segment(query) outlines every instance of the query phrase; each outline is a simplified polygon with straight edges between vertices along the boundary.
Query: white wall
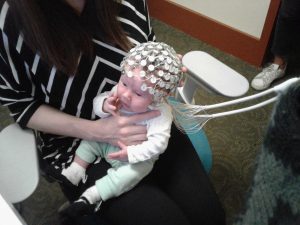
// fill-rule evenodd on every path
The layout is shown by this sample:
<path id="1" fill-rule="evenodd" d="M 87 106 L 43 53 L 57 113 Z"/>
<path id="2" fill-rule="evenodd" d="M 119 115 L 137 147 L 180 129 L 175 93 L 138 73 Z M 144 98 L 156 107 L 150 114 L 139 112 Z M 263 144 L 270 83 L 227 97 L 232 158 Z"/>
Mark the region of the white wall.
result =
<path id="1" fill-rule="evenodd" d="M 261 35 L 266 17 L 271 0 L 169 0 L 170 2 L 174 2 L 200 14 L 208 17 L 218 22 L 222 23 L 240 31 L 259 39 Z"/>

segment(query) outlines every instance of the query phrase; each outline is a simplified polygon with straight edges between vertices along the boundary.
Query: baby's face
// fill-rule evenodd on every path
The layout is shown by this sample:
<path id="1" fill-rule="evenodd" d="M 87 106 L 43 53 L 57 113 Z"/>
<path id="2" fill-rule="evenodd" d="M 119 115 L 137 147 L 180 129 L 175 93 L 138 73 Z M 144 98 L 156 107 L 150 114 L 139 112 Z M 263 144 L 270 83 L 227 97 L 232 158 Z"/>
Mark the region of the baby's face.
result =
<path id="1" fill-rule="evenodd" d="M 151 95 L 147 90 L 142 92 L 141 87 L 142 85 L 145 81 L 142 80 L 138 74 L 140 70 L 136 68 L 133 72 L 133 76 L 131 77 L 126 76 L 128 75 L 122 75 L 118 84 L 117 89 L 117 95 L 119 99 L 121 105 L 124 110 L 137 113 L 147 112 L 149 105 L 151 105 L 153 101 L 153 95 Z"/>

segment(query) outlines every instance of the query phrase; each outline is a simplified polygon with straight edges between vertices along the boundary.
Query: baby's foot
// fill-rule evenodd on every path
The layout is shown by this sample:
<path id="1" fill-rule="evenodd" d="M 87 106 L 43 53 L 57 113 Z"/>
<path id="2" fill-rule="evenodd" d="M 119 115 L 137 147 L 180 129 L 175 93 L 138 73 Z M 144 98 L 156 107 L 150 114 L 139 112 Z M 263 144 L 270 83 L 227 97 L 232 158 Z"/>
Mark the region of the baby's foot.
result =
<path id="1" fill-rule="evenodd" d="M 62 170 L 62 175 L 66 177 L 73 185 L 78 186 L 78 185 L 81 180 L 84 184 L 87 178 L 87 177 L 85 173 L 86 169 L 74 162 L 69 166 L 69 167 Z"/>
<path id="2" fill-rule="evenodd" d="M 101 200 L 102 200 L 100 194 L 99 194 L 97 189 L 95 185 L 91 187 L 86 190 L 81 196 L 82 197 L 86 199 L 87 199 L 87 201 L 91 204 L 95 204 Z"/>
<path id="3" fill-rule="evenodd" d="M 44 171 L 46 175 L 46 176 L 52 180 L 52 183 L 54 179 L 57 182 L 69 187 L 70 188 L 75 188 L 74 184 L 69 181 L 64 175 L 62 175 L 61 171 L 58 169 L 54 169 L 53 167 L 49 167 Z"/>

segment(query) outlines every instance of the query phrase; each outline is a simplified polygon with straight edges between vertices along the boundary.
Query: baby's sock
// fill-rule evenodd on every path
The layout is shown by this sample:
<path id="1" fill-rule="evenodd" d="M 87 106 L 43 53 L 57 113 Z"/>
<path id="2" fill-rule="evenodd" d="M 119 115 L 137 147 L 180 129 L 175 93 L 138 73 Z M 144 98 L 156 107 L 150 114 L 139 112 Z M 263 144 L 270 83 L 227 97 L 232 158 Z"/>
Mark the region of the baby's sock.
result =
<path id="1" fill-rule="evenodd" d="M 95 185 L 89 188 L 83 193 L 81 197 L 85 197 L 89 202 L 91 204 L 96 204 L 97 202 L 102 200 L 100 194 L 99 194 L 97 189 Z"/>
<path id="2" fill-rule="evenodd" d="M 80 181 L 85 179 L 85 171 L 87 170 L 75 162 L 72 162 L 70 166 L 67 168 L 62 170 L 62 175 L 63 175 L 73 184 L 77 186 Z"/>

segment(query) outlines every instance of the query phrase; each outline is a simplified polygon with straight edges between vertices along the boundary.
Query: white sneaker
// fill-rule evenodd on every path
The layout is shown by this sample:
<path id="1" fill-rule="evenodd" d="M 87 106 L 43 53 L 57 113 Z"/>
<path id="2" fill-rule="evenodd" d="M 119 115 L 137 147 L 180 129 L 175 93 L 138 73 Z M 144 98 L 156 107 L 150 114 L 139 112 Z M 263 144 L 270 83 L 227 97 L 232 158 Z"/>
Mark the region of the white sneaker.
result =
<path id="1" fill-rule="evenodd" d="M 254 89 L 259 90 L 263 90 L 268 88 L 274 80 L 280 78 L 284 76 L 286 67 L 286 65 L 284 69 L 280 69 L 278 64 L 272 64 L 271 65 L 263 69 L 263 71 L 261 72 L 252 80 L 251 85 Z"/>

